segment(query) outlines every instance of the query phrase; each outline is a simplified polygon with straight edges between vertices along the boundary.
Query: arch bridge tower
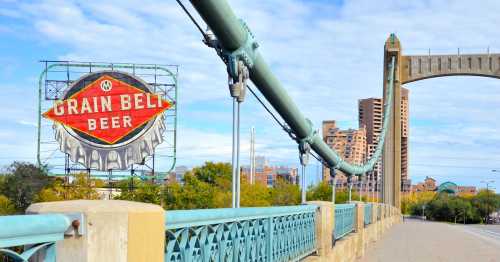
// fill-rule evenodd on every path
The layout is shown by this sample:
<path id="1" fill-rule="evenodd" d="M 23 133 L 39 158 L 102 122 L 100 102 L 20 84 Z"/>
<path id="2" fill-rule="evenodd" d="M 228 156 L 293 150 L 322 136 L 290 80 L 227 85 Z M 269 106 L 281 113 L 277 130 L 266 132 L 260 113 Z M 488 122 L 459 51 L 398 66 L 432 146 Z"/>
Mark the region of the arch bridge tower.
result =
<path id="1" fill-rule="evenodd" d="M 384 50 L 384 101 L 387 101 L 386 92 L 388 87 L 387 83 L 391 58 L 395 56 L 395 73 L 393 97 L 391 106 L 392 110 L 389 121 L 389 127 L 385 141 L 383 157 L 383 174 L 382 199 L 384 203 L 390 204 L 400 208 L 402 180 L 401 179 L 401 134 L 402 130 L 401 121 L 401 85 L 412 82 L 437 77 L 460 76 L 476 76 L 500 79 L 500 53 L 493 54 L 488 51 L 482 54 L 461 54 L 459 48 L 457 54 L 448 54 L 444 55 L 434 54 L 403 56 L 401 44 L 398 38 L 392 33 L 385 43 Z"/>

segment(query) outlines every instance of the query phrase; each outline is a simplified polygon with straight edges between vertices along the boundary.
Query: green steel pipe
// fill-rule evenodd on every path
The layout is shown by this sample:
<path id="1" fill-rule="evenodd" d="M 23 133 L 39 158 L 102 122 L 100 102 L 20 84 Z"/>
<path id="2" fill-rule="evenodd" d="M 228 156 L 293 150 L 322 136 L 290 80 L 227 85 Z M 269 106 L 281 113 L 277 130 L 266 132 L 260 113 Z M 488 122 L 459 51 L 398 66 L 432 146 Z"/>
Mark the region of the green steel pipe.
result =
<path id="1" fill-rule="evenodd" d="M 192 5 L 196 8 L 197 11 L 220 41 L 225 49 L 230 50 L 235 50 L 241 46 L 246 40 L 246 31 L 241 26 L 236 16 L 229 5 L 226 0 L 191 0 Z"/>
<path id="2" fill-rule="evenodd" d="M 363 165 L 354 165 L 343 161 L 341 157 L 324 142 L 321 137 L 313 134 L 313 129 L 309 120 L 305 118 L 279 81 L 272 72 L 262 56 L 257 49 L 253 63 L 254 63 L 250 70 L 250 78 L 255 85 L 293 131 L 299 140 L 307 139 L 313 150 L 330 166 L 338 169 L 350 175 L 363 174 L 373 169 L 376 162 L 381 153 L 384 137 L 382 136 L 375 154 L 373 158 Z M 228 51 L 235 51 L 244 45 L 247 40 L 247 34 L 226 0 L 190 0 L 194 7 L 210 28 L 221 44 Z M 394 69 L 394 57 L 390 77 L 389 99 L 392 97 L 392 92 Z M 388 118 L 384 117 L 384 128 L 387 129 Z M 385 110 L 385 116 L 389 115 L 391 110 Z M 386 104 L 386 108 L 390 103 L 390 99 Z"/>
<path id="3" fill-rule="evenodd" d="M 273 74 L 262 56 L 258 52 L 254 64 L 250 71 L 250 78 L 260 91 L 272 105 L 292 129 L 298 137 L 302 138 L 308 136 L 311 131 L 311 127 L 295 104 L 282 86 L 279 80 Z M 220 42 L 224 48 L 233 51 L 237 49 L 244 44 L 247 38 L 246 32 L 241 25 L 238 19 L 228 4 L 226 0 L 191 0 L 192 4 Z"/>

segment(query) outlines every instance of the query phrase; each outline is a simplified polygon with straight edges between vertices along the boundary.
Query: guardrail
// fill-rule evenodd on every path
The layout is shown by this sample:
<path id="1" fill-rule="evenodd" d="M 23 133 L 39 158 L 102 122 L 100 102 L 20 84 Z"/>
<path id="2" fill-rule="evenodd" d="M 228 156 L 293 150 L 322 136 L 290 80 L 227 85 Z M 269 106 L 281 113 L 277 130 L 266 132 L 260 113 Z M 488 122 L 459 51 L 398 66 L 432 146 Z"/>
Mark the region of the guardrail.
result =
<path id="1" fill-rule="evenodd" d="M 83 217 L 78 214 L 44 214 L 42 215 L 24 215 L 0 216 L 0 254 L 10 257 L 15 261 L 27 261 L 36 257 L 41 258 L 46 262 L 56 262 L 55 245 L 56 241 L 63 240 L 65 234 L 73 234 L 73 227 L 78 227 L 75 221 L 80 221 Z M 23 248 L 13 249 L 13 247 L 18 247 L 23 245 Z M 25 250 L 19 253 L 15 250 Z M 76 230 L 81 234 L 83 232 Z"/>
<path id="2" fill-rule="evenodd" d="M 335 222 L 334 235 L 334 239 L 337 240 L 354 231 L 355 208 L 355 204 L 339 204 L 335 206 Z"/>
<path id="3" fill-rule="evenodd" d="M 372 216 L 373 204 L 371 203 L 366 203 L 364 207 L 364 225 L 366 226 L 372 223 Z"/>
<path id="4" fill-rule="evenodd" d="M 318 207 L 314 205 L 258 208 L 188 210 L 166 211 L 166 240 L 165 261 L 296 261 L 315 252 L 316 248 L 316 214 Z"/>

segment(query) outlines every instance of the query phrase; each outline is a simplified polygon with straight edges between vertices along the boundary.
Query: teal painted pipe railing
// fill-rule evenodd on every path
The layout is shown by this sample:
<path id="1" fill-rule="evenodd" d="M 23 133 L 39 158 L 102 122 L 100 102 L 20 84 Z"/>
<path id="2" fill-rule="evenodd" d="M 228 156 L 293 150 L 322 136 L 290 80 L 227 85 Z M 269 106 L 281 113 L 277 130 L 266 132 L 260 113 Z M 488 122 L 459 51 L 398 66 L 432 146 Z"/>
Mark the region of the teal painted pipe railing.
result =
<path id="1" fill-rule="evenodd" d="M 0 216 L 0 253 L 10 257 L 17 261 L 27 261 L 41 253 L 45 262 L 56 262 L 55 246 L 55 242 L 64 239 L 64 232 L 70 227 L 71 223 L 70 219 L 66 216 L 61 214 L 46 214 L 42 215 L 26 215 Z M 17 246 L 24 246 L 24 252 L 20 254 L 8 248 Z"/>
<path id="2" fill-rule="evenodd" d="M 328 166 L 338 169 L 349 175 L 361 175 L 373 169 L 381 155 L 386 134 L 388 129 L 390 116 L 394 82 L 394 70 L 395 58 L 392 56 L 389 70 L 388 83 L 383 83 L 388 85 L 384 110 L 384 120 L 379 142 L 372 157 L 362 165 L 358 165 L 345 162 L 337 152 L 331 149 L 315 131 L 310 121 L 304 116 L 270 68 L 258 50 L 258 46 L 247 26 L 238 19 L 226 0 L 190 0 L 194 7 L 210 28 L 220 43 L 216 48 L 221 48 L 222 59 L 228 64 L 230 70 L 233 63 L 227 63 L 236 59 L 243 61 L 250 71 L 250 79 L 285 121 L 293 133 L 294 138 L 299 143 L 306 143 L 325 161 Z"/>
<path id="3" fill-rule="evenodd" d="M 256 208 L 187 210 L 166 211 L 166 240 L 165 261 L 181 261 L 186 262 L 197 261 L 295 261 L 316 252 L 316 235 L 315 226 L 318 207 L 314 205 L 305 205 L 301 206 L 295 206 Z"/>
<path id="4" fill-rule="evenodd" d="M 372 223 L 372 216 L 373 204 L 371 203 L 366 203 L 364 207 L 364 224 L 365 226 L 368 225 Z"/>
<path id="5" fill-rule="evenodd" d="M 355 204 L 336 204 L 335 207 L 335 216 L 334 239 L 337 240 L 341 238 L 354 231 L 355 218 L 356 214 L 355 209 Z"/>

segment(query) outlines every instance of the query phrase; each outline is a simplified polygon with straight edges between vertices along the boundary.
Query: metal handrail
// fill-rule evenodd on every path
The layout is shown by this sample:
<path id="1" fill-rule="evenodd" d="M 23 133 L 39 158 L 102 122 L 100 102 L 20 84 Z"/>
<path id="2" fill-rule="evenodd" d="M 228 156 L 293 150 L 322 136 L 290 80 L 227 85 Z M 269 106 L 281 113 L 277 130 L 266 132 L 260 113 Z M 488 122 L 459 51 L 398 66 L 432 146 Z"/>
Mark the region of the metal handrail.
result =
<path id="1" fill-rule="evenodd" d="M 318 207 L 314 205 L 297 206 L 254 208 L 186 210 L 167 211 L 165 215 L 166 219 L 166 235 L 165 256 L 166 261 L 297 261 L 317 251 L 316 227 Z"/>
<path id="2" fill-rule="evenodd" d="M 366 203 L 364 207 L 364 224 L 365 226 L 368 225 L 372 223 L 372 216 L 373 204 L 371 203 Z"/>
<path id="3" fill-rule="evenodd" d="M 341 238 L 354 231 L 354 223 L 356 214 L 355 209 L 355 204 L 339 204 L 335 206 L 335 216 L 334 239 L 337 240 Z"/>
<path id="4" fill-rule="evenodd" d="M 55 243 L 64 239 L 65 234 L 83 234 L 82 227 L 83 227 L 83 215 L 79 213 L 72 214 L 49 214 L 27 215 L 0 216 L 0 253 L 12 258 L 16 261 L 27 261 L 31 258 L 36 256 L 39 252 L 43 251 L 44 262 L 56 262 Z M 17 246 L 24 246 L 24 251 L 20 254 L 10 249 L 6 249 Z"/>

